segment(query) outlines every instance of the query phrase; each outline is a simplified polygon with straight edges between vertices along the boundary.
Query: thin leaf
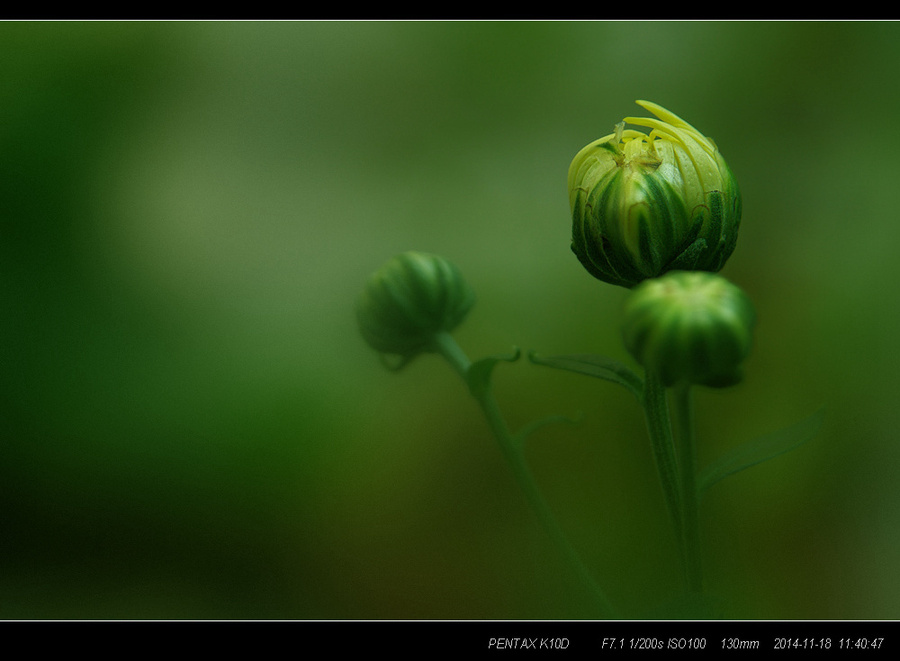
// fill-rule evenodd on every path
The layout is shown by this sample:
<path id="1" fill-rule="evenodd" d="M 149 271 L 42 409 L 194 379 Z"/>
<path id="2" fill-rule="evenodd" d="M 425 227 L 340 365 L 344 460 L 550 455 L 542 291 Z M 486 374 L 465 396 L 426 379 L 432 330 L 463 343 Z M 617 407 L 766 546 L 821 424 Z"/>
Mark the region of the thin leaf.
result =
<path id="1" fill-rule="evenodd" d="M 531 422 L 518 431 L 514 436 L 515 441 L 521 448 L 528 436 L 540 429 L 551 424 L 558 423 L 564 423 L 574 425 L 578 423 L 582 416 L 577 419 L 573 419 L 562 415 L 552 415 Z"/>
<path id="2" fill-rule="evenodd" d="M 533 363 L 603 379 L 625 387 L 640 400 L 643 392 L 643 383 L 640 377 L 622 363 L 611 358 L 603 356 L 588 354 L 581 354 L 546 357 L 539 357 L 535 352 L 530 352 L 529 358 Z"/>
<path id="3" fill-rule="evenodd" d="M 797 448 L 815 436 L 821 427 L 824 417 L 824 409 L 820 409 L 809 417 L 793 425 L 757 438 L 744 444 L 723 456 L 705 469 L 698 479 L 698 494 L 701 495 L 712 486 L 726 477 Z"/>
<path id="4" fill-rule="evenodd" d="M 491 379 L 493 370 L 496 364 L 501 361 L 508 362 L 515 362 L 520 357 L 521 353 L 520 349 L 515 348 L 514 353 L 509 355 L 496 355 L 487 357 L 474 362 L 468 369 L 466 373 L 466 381 L 471 393 L 476 399 L 480 399 L 486 395 L 491 389 Z"/>

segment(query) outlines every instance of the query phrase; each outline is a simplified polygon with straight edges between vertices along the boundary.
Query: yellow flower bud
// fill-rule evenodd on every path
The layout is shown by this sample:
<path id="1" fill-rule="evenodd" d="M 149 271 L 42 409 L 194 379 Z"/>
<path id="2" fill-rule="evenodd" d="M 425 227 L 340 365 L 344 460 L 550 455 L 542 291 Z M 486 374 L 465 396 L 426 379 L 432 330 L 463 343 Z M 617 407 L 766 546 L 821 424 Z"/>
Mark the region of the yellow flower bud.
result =
<path id="1" fill-rule="evenodd" d="M 671 270 L 720 271 L 735 247 L 741 215 L 741 197 L 736 180 L 712 140 L 666 109 L 647 101 L 636 101 L 639 105 L 656 115 L 657 119 L 626 117 L 616 128 L 614 133 L 588 144 L 573 159 L 568 172 L 568 188 L 573 221 L 572 249 L 587 271 L 602 281 L 630 288 L 647 278 L 657 277 Z M 624 128 L 626 123 L 650 129 L 649 133 Z"/>

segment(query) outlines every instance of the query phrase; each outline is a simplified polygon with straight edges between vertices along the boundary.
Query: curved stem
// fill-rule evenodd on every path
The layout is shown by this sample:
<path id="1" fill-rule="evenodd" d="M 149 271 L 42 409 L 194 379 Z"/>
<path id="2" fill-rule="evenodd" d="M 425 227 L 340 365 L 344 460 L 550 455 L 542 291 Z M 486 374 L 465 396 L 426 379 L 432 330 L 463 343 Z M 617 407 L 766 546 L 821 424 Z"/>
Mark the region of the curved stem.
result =
<path id="1" fill-rule="evenodd" d="M 684 527 L 681 483 L 678 472 L 678 465 L 668 407 L 666 389 L 660 378 L 651 370 L 647 370 L 642 401 L 649 434 L 663 493 L 683 563 L 687 564 L 687 555 L 684 542 Z"/>
<path id="2" fill-rule="evenodd" d="M 681 472 L 682 499 L 684 523 L 684 537 L 687 566 L 688 583 L 691 590 L 698 593 L 702 591 L 702 572 L 698 497 L 696 485 L 696 445 L 692 388 L 690 384 L 681 384 L 675 388 L 675 406 L 677 413 L 678 431 L 679 464 Z"/>
<path id="3" fill-rule="evenodd" d="M 471 361 L 453 337 L 448 332 L 441 332 L 435 336 L 433 344 L 433 350 L 442 355 L 459 374 L 465 382 L 467 373 L 471 365 Z"/>
<path id="4" fill-rule="evenodd" d="M 541 523 L 562 554 L 582 581 L 588 587 L 607 617 L 614 617 L 615 610 L 605 593 L 593 578 L 568 540 L 549 506 L 539 490 L 520 446 L 511 432 L 489 387 L 482 395 L 475 397 L 513 472 L 515 478 Z M 465 381 L 471 362 L 449 333 L 441 333 L 435 337 L 434 349 L 444 357 Z"/>

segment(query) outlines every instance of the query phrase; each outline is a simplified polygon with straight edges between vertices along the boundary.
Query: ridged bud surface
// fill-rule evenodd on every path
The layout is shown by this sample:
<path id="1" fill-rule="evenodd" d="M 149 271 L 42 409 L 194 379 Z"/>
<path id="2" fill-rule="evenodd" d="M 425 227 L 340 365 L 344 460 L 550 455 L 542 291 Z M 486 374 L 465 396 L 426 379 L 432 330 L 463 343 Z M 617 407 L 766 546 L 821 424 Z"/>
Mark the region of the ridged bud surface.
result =
<path id="1" fill-rule="evenodd" d="M 736 243 L 742 210 L 741 196 L 735 178 L 712 140 L 666 109 L 647 101 L 636 101 L 657 118 L 626 117 L 615 132 L 591 143 L 578 152 L 569 168 L 568 185 L 572 223 L 572 250 L 586 269 L 601 281 L 630 288 L 648 278 L 657 277 L 671 270 L 719 271 L 733 251 Z M 626 123 L 650 129 L 649 133 L 624 128 Z"/>
<path id="2" fill-rule="evenodd" d="M 410 357 L 426 349 L 437 333 L 452 330 L 460 324 L 475 302 L 475 294 L 455 265 L 437 255 L 410 251 L 395 256 L 370 276 L 363 291 L 357 300 L 356 313 L 361 334 L 370 346 L 379 352 Z"/>
<path id="3" fill-rule="evenodd" d="M 665 385 L 670 386 L 680 382 L 717 387 L 733 385 L 742 379 L 742 364 L 750 352 L 755 313 L 752 303 L 742 290 L 720 276 L 705 272 L 672 272 L 659 278 L 647 280 L 632 290 L 625 305 L 624 341 L 627 349 L 642 366 L 658 374 Z"/>

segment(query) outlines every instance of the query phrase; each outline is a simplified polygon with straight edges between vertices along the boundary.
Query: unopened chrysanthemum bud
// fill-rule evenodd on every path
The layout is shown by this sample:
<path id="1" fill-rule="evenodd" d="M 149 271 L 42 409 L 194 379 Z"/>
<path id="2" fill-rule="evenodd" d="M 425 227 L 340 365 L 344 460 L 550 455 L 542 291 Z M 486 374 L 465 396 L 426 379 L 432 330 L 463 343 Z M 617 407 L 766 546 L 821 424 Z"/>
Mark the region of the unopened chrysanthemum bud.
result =
<path id="1" fill-rule="evenodd" d="M 627 349 L 646 370 L 656 372 L 665 385 L 670 386 L 680 382 L 717 387 L 733 385 L 741 380 L 743 362 L 749 354 L 755 313 L 752 303 L 742 290 L 722 277 L 711 273 L 698 271 L 692 272 L 675 271 L 658 278 L 646 280 L 631 291 L 625 305 L 624 341 Z"/>
<path id="2" fill-rule="evenodd" d="M 438 333 L 451 331 L 460 324 L 475 302 L 475 295 L 457 267 L 442 257 L 426 253 L 410 251 L 395 256 L 370 276 L 364 289 L 357 301 L 356 312 L 361 333 L 371 347 L 382 353 L 398 355 L 408 360 L 428 348 Z"/>
<path id="3" fill-rule="evenodd" d="M 671 270 L 719 271 L 733 251 L 737 238 L 742 206 L 737 182 L 712 140 L 666 109 L 646 101 L 636 101 L 659 119 L 626 117 L 613 133 L 587 145 L 574 157 L 568 172 L 568 188 L 573 221 L 572 249 L 587 270 L 601 281 L 630 288 L 647 278 L 657 277 Z M 650 129 L 650 134 L 624 127 L 626 123 Z"/>

